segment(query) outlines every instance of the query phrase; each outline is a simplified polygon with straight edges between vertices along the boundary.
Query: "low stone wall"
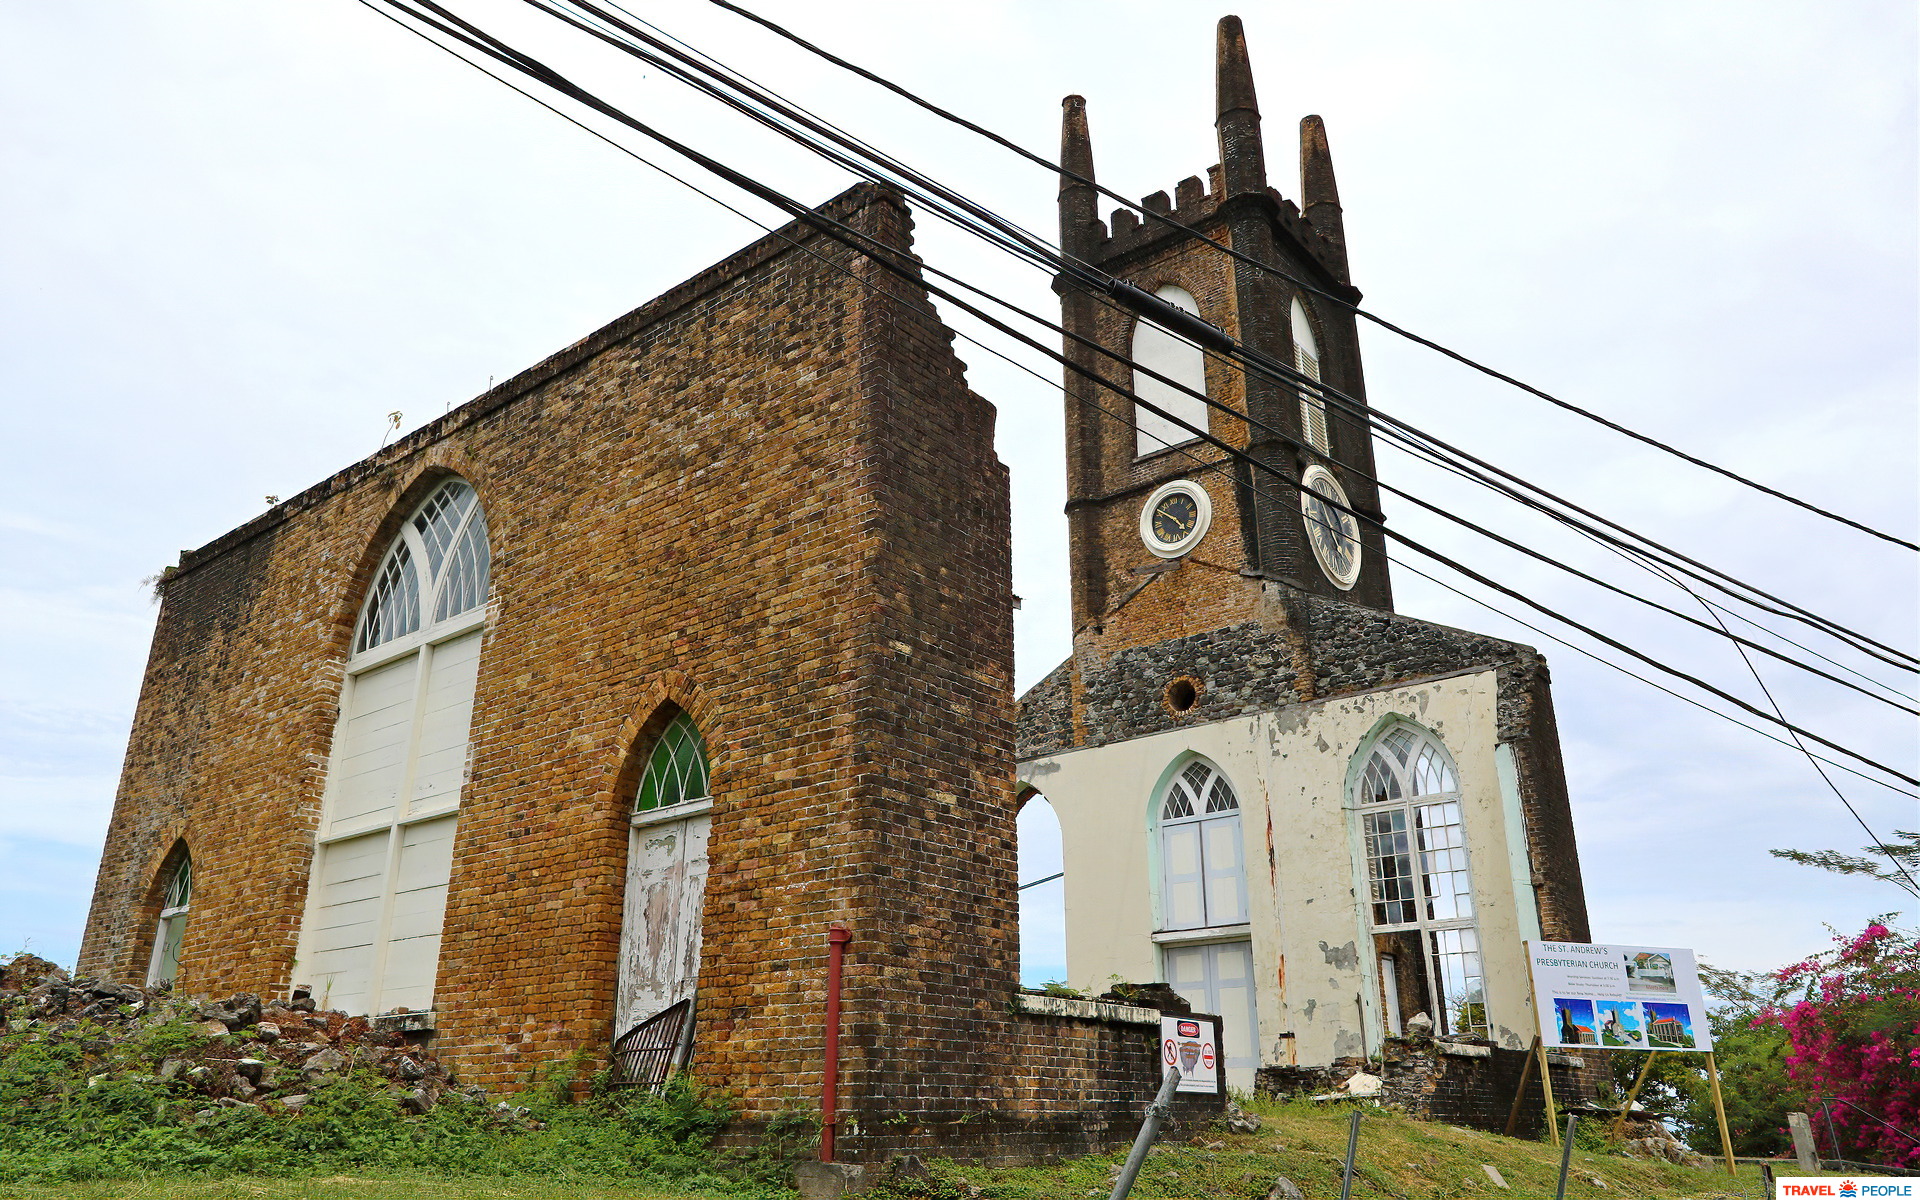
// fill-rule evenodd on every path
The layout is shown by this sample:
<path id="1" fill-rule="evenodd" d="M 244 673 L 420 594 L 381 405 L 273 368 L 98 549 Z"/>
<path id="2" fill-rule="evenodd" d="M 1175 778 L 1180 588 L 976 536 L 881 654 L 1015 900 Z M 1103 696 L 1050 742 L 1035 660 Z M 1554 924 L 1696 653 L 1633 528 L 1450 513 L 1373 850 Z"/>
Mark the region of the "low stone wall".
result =
<path id="1" fill-rule="evenodd" d="M 1131 1144 L 1162 1081 L 1159 1027 L 1162 1011 L 1186 1015 L 1190 1008 L 1169 990 L 1144 989 L 1134 995 L 1157 1006 L 1123 1002 L 1116 996 L 1093 1001 L 1018 993 L 1001 1020 L 982 1024 L 1014 1065 L 1001 1086 L 975 1104 L 935 1119 L 867 1115 L 862 1119 L 843 1116 L 836 1143 L 839 1158 L 872 1165 L 905 1154 L 1005 1165 L 1050 1162 L 1064 1157 L 1108 1151 Z M 1224 1096 L 1178 1095 L 1162 1138 L 1184 1139 L 1225 1112 Z"/>
<path id="2" fill-rule="evenodd" d="M 1256 1091 L 1278 1096 L 1345 1091 L 1348 1080 L 1362 1071 L 1379 1076 L 1381 1083 L 1377 1101 L 1418 1117 L 1504 1133 L 1529 1053 L 1476 1042 L 1387 1040 L 1381 1061 L 1344 1057 L 1325 1067 L 1263 1067 L 1256 1076 Z M 1594 1049 L 1573 1053 L 1549 1051 L 1555 1102 L 1561 1109 L 1596 1103 L 1609 1076 L 1608 1051 Z M 1544 1094 L 1537 1067 L 1530 1076 L 1514 1129 L 1515 1136 L 1533 1137 L 1544 1131 Z"/>

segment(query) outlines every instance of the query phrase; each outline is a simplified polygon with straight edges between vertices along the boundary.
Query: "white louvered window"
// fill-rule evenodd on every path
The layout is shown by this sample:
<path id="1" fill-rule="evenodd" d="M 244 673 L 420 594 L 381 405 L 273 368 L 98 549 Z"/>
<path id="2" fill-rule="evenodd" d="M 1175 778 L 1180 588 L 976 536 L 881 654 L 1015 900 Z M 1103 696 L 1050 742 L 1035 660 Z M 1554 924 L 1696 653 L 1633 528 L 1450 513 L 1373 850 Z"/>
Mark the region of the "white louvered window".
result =
<path id="1" fill-rule="evenodd" d="M 1225 777 L 1207 763 L 1195 759 L 1173 778 L 1160 803 L 1159 823 L 1161 862 L 1161 930 L 1181 930 L 1236 925 L 1247 922 L 1247 897 L 1239 800 Z"/>
<path id="2" fill-rule="evenodd" d="M 192 865 L 190 856 L 183 856 L 169 874 L 163 894 L 148 976 L 149 987 L 172 986 L 178 974 L 181 948 L 186 930 L 192 891 Z"/>
<path id="3" fill-rule="evenodd" d="M 1428 732 L 1409 725 L 1398 725 L 1379 738 L 1369 753 L 1354 798 L 1368 871 L 1370 914 L 1375 931 L 1416 934 L 1423 948 L 1429 996 L 1438 997 L 1436 1021 L 1442 1032 L 1486 1037 L 1487 1007 L 1463 817 L 1463 802 L 1454 765 L 1443 745 Z"/>
<path id="4" fill-rule="evenodd" d="M 1208 428 L 1208 407 L 1205 401 L 1143 372 L 1135 371 L 1132 382 L 1135 394 L 1178 420 L 1159 415 L 1143 405 L 1135 405 L 1136 456 L 1145 456 L 1192 441 Z M 1201 395 L 1206 395 L 1205 357 L 1199 346 L 1143 318 L 1135 323 L 1130 349 L 1133 361 Z M 1186 312 L 1200 315 L 1198 301 L 1186 290 L 1169 284 L 1154 292 L 1158 298 Z"/>
<path id="5" fill-rule="evenodd" d="M 1319 350 L 1310 319 L 1301 300 L 1295 297 L 1291 306 L 1291 326 L 1296 369 L 1316 384 L 1322 379 Z M 1323 454 L 1331 454 L 1331 443 L 1326 400 L 1314 387 L 1304 385 L 1299 388 L 1301 411 L 1301 427 L 1304 440 L 1313 448 Z"/>
<path id="6" fill-rule="evenodd" d="M 408 517 L 376 571 L 354 637 L 327 776 L 323 812 L 295 974 L 323 1006 L 360 1014 L 431 1009 L 459 803 L 468 765 L 469 738 L 489 583 L 490 556 L 486 518 L 470 485 L 449 479 Z"/>

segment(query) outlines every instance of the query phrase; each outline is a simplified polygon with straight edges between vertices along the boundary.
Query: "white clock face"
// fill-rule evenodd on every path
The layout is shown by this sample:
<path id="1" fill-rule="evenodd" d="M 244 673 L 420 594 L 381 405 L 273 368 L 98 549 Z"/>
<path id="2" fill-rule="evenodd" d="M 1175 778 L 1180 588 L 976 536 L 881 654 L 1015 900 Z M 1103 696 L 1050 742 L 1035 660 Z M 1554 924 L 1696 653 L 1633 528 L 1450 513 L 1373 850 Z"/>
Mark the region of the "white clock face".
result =
<path id="1" fill-rule="evenodd" d="M 1309 543 L 1322 570 L 1335 585 L 1343 590 L 1351 588 L 1358 579 L 1362 555 L 1358 522 L 1352 514 L 1326 502 L 1349 506 L 1349 501 L 1335 478 L 1323 467 L 1314 465 L 1302 475 L 1301 504 Z"/>
<path id="2" fill-rule="evenodd" d="M 1153 492 L 1141 511 L 1139 526 L 1141 538 L 1151 552 L 1163 558 L 1175 558 L 1186 554 L 1204 538 L 1210 524 L 1211 510 L 1210 498 L 1204 488 L 1190 481 L 1176 480 L 1163 485 Z"/>

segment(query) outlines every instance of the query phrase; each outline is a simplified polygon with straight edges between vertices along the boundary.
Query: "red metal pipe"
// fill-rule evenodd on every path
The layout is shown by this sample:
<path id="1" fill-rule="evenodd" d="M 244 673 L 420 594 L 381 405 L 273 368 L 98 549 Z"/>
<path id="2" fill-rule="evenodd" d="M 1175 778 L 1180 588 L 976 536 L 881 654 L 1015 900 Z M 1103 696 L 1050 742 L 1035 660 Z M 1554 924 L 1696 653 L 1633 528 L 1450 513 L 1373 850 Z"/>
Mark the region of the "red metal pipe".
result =
<path id="1" fill-rule="evenodd" d="M 838 1095 L 838 1065 L 841 987 L 845 949 L 852 939 L 851 933 L 843 924 L 835 923 L 829 927 L 828 985 L 825 1018 L 825 1063 L 822 1098 L 820 1160 L 825 1163 L 834 1162 Z"/>

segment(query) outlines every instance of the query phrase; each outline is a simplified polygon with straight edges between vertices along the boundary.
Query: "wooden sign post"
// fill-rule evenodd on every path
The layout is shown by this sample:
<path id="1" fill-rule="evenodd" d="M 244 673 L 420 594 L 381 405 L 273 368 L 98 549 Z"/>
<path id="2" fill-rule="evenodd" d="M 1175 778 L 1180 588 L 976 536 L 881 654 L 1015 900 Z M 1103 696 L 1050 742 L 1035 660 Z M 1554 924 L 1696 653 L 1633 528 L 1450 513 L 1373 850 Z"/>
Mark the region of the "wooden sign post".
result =
<path id="1" fill-rule="evenodd" d="M 1553 1094 L 1547 1046 L 1540 1033 L 1536 1033 L 1533 1042 L 1532 1054 L 1536 1056 L 1543 1089 L 1546 1114 L 1546 1124 L 1556 1148 L 1560 1143 L 1556 1106 Z M 1534 1009 L 1536 1028 L 1544 1030 L 1545 1026 L 1541 1015 L 1537 990 L 1534 985 L 1533 973 L 1529 971 L 1529 1000 Z M 1520 1087 L 1523 1093 L 1526 1085 L 1526 1069 L 1524 1069 Z M 1510 1119 L 1509 1129 L 1511 1133 L 1513 1123 Z M 1520 1099 L 1516 1095 L 1516 1107 Z M 1533 1065 L 1530 1060 L 1528 1067 Z"/>
<path id="2" fill-rule="evenodd" d="M 1730 1175 L 1736 1174 L 1736 1165 L 1722 1095 L 1714 1051 L 1706 1051 L 1706 1061 L 1712 1099 L 1719 1130 L 1724 1158 Z"/>

